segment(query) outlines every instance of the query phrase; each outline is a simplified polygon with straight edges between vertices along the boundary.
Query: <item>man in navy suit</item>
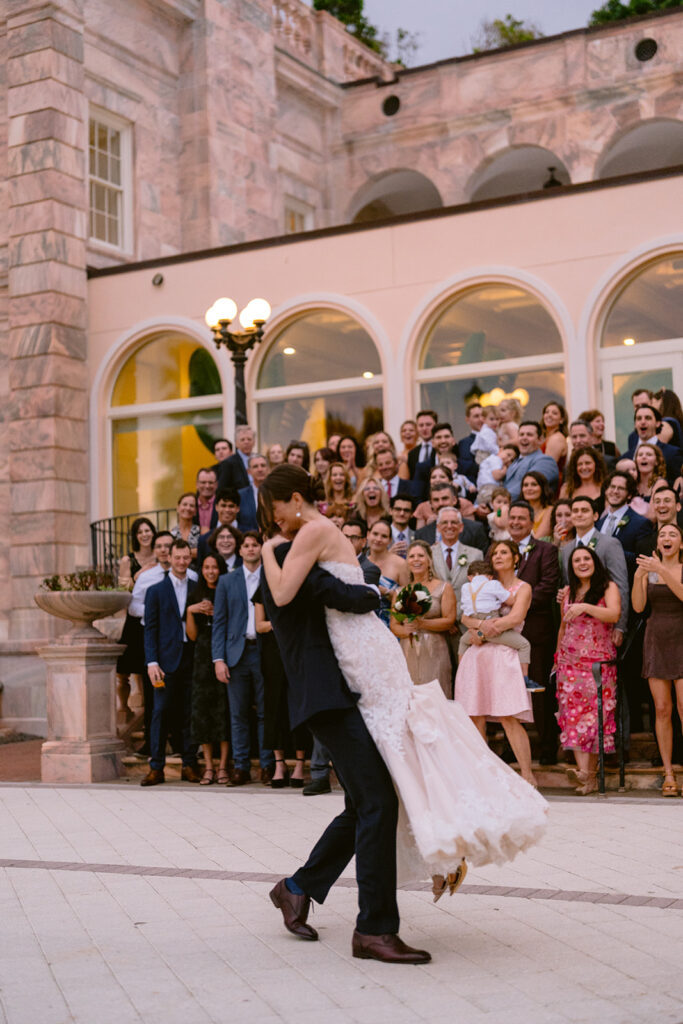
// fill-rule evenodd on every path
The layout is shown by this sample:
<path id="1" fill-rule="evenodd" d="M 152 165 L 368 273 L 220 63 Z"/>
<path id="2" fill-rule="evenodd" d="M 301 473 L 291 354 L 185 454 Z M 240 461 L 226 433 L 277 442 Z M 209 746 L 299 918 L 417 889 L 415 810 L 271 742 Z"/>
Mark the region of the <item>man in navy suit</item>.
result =
<path id="1" fill-rule="evenodd" d="M 606 478 L 602 486 L 602 495 L 604 502 L 604 514 L 597 520 L 596 528 L 602 534 L 616 538 L 622 545 L 631 577 L 636 570 L 636 545 L 650 534 L 651 521 L 630 509 L 629 502 L 636 496 L 636 481 L 626 472 L 614 471 Z"/>
<path id="2" fill-rule="evenodd" d="M 458 463 L 460 472 L 466 475 L 472 482 L 476 483 L 478 471 L 478 465 L 471 453 L 471 447 L 474 440 L 484 423 L 484 410 L 480 403 L 474 402 L 467 407 L 466 417 L 470 431 L 466 436 L 458 441 Z"/>
<path id="3" fill-rule="evenodd" d="M 250 481 L 248 471 L 248 461 L 253 450 L 255 439 L 253 429 L 246 425 L 241 425 L 236 428 L 235 435 L 236 452 L 221 462 L 218 470 L 219 474 L 218 487 L 232 487 L 238 490 L 247 487 Z"/>
<path id="4" fill-rule="evenodd" d="M 188 591 L 192 584 L 190 575 L 191 549 L 185 540 L 178 538 L 171 543 L 170 570 L 161 581 L 148 588 L 145 596 L 144 625 L 144 645 L 148 676 L 154 688 L 150 743 L 150 770 L 141 782 L 141 786 L 153 786 L 164 782 L 165 747 L 174 719 L 180 726 L 178 733 L 182 738 L 182 780 L 200 782 L 196 759 L 196 747 L 191 744 L 190 729 L 192 687 L 193 645 L 187 638 L 185 626 Z"/>
<path id="5" fill-rule="evenodd" d="M 634 415 L 635 432 L 637 436 L 637 440 L 631 444 L 625 457 L 634 459 L 639 444 L 648 443 L 659 448 L 665 461 L 669 483 L 673 483 L 680 473 L 683 460 L 681 450 L 673 445 L 662 443 L 657 436 L 661 429 L 662 417 L 658 409 L 652 406 L 642 405 L 636 408 Z"/>
<path id="6" fill-rule="evenodd" d="M 251 484 L 239 490 L 240 506 L 237 525 L 242 532 L 258 529 L 257 511 L 258 507 L 258 490 L 269 471 L 268 463 L 265 457 L 259 454 L 250 455 L 248 464 Z"/>
<path id="7" fill-rule="evenodd" d="M 398 459 L 392 451 L 388 450 L 376 455 L 375 462 L 377 474 L 390 502 L 397 494 L 411 496 L 413 488 L 411 481 L 401 479 L 398 474 Z"/>
<path id="8" fill-rule="evenodd" d="M 282 913 L 286 929 L 304 940 L 317 940 L 318 934 L 307 922 L 311 899 L 321 904 L 355 852 L 359 910 L 352 955 L 385 962 L 424 963 L 431 959 L 427 952 L 409 948 L 398 938 L 399 918 L 396 896 L 396 831 L 399 807 L 393 782 L 356 705 L 358 696 L 349 690 L 332 647 L 325 619 L 325 606 L 360 613 L 377 610 L 380 596 L 373 588 L 345 585 L 315 564 L 291 603 L 276 606 L 264 573 L 262 587 L 266 613 L 276 634 L 288 680 L 290 726 L 306 723 L 318 742 L 328 750 L 345 793 L 345 809 L 331 822 L 310 853 L 307 862 L 289 878 L 282 878 L 270 893 L 271 900 Z M 282 566 L 290 544 L 275 546 L 276 561 Z"/>
<path id="9" fill-rule="evenodd" d="M 432 410 L 420 410 L 416 417 L 416 425 L 419 439 L 417 445 L 409 452 L 407 461 L 411 479 L 414 479 L 419 464 L 424 463 L 430 468 L 435 464 L 436 452 L 432 443 L 434 428 L 438 420 L 437 414 Z"/>
<path id="10" fill-rule="evenodd" d="M 228 691 L 234 766 L 230 780 L 233 787 L 251 782 L 250 737 L 250 708 L 256 705 L 259 753 L 262 783 L 267 784 L 272 777 L 274 766 L 274 754 L 263 745 L 264 721 L 264 684 L 256 635 L 253 598 L 261 579 L 261 535 L 254 531 L 248 531 L 243 537 L 239 552 L 243 564 L 239 569 L 220 577 L 215 596 L 212 635 L 212 655 L 217 680 L 228 686 Z"/>

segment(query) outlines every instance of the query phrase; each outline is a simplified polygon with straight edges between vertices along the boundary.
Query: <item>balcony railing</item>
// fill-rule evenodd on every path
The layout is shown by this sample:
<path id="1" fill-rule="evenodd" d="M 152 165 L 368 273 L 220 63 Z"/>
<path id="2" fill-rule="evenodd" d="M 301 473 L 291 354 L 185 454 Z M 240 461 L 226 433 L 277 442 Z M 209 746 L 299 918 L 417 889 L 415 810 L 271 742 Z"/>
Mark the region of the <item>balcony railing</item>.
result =
<path id="1" fill-rule="evenodd" d="M 177 509 L 172 508 L 159 510 L 138 512 L 96 521 L 90 524 L 91 540 L 92 565 L 115 574 L 120 558 L 130 551 L 130 528 L 135 519 L 142 517 L 149 519 L 158 531 L 170 529 L 177 522 Z"/>

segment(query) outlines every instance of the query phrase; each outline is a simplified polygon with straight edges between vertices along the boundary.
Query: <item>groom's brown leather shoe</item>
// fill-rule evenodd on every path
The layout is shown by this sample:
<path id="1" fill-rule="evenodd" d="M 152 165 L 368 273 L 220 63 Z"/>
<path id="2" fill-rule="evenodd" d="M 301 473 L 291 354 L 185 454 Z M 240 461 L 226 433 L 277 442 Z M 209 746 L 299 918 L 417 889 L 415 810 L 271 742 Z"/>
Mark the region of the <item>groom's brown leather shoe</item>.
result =
<path id="1" fill-rule="evenodd" d="M 313 941 L 318 940 L 318 933 L 314 928 L 306 923 L 311 903 L 310 897 L 306 895 L 299 895 L 292 893 L 288 890 L 284 879 L 281 879 L 270 893 L 270 898 L 275 907 L 281 910 L 285 926 L 291 933 L 302 939 Z"/>
<path id="2" fill-rule="evenodd" d="M 367 935 L 354 931 L 352 942 L 352 953 L 354 958 L 372 959 L 387 963 L 424 964 L 431 961 L 431 956 L 427 951 L 414 949 L 406 945 L 397 934 Z"/>

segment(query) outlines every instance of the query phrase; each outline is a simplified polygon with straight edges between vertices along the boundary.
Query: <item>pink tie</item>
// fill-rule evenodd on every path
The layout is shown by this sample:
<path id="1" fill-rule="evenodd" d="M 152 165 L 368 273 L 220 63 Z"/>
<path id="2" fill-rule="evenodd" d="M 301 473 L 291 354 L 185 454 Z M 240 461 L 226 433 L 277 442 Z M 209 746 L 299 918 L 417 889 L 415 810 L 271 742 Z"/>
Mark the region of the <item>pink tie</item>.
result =
<path id="1" fill-rule="evenodd" d="M 391 499 L 391 481 L 387 481 L 386 485 L 387 495 L 388 498 Z"/>
<path id="2" fill-rule="evenodd" d="M 445 550 L 447 551 L 446 558 L 446 564 L 449 571 L 451 571 L 453 566 L 452 555 L 452 551 L 453 549 L 449 547 Z"/>

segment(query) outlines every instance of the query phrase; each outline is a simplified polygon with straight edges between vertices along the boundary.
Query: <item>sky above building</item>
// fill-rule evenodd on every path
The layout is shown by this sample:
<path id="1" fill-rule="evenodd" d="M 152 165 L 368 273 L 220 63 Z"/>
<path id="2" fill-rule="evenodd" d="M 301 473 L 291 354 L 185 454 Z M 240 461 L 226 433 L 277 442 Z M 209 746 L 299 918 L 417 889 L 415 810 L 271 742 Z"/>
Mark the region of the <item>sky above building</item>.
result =
<path id="1" fill-rule="evenodd" d="M 366 18 L 383 32 L 387 31 L 394 38 L 399 27 L 419 34 L 419 50 L 410 64 L 414 66 L 461 55 L 472 51 L 472 40 L 477 34 L 483 19 L 503 18 L 509 12 L 522 21 L 535 23 L 544 35 L 551 35 L 586 26 L 593 11 L 602 4 L 601 0 L 494 0 L 429 0 L 365 0 Z"/>

